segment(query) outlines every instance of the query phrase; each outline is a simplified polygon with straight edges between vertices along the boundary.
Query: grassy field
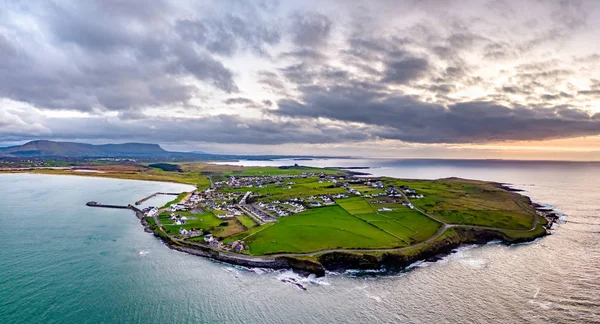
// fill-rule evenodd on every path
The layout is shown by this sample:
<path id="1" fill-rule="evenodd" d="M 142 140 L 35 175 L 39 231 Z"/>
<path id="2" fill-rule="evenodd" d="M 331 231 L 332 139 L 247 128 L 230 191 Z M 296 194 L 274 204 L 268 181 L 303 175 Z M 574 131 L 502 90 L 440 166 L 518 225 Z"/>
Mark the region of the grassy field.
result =
<path id="1" fill-rule="evenodd" d="M 244 215 L 240 216 L 237 216 L 236 219 L 244 226 L 248 229 L 252 228 L 258 225 L 253 219 L 248 216 Z"/>
<path id="2" fill-rule="evenodd" d="M 429 214 L 433 215 L 448 223 L 455 224 L 485 226 L 513 230 L 529 229 L 533 224 L 534 219 L 532 215 L 533 209 L 529 208 L 529 212 L 521 208 L 515 201 L 520 201 L 522 206 L 527 206 L 528 203 L 525 198 L 517 194 L 498 188 L 492 183 L 460 179 L 442 179 L 433 181 L 415 180 L 403 180 L 394 179 L 388 180 L 397 185 L 407 185 L 425 197 L 421 199 L 413 199 L 412 204 Z"/>
<path id="3" fill-rule="evenodd" d="M 188 192 L 182 192 L 182 193 L 178 195 L 176 199 L 173 200 L 166 203 L 162 208 L 167 208 L 172 205 L 175 204 L 179 203 L 180 201 L 188 195 Z"/>
<path id="4" fill-rule="evenodd" d="M 349 213 L 355 215 L 360 214 L 371 213 L 375 213 L 375 210 L 371 206 L 364 198 L 358 197 L 352 197 L 354 198 L 349 198 L 336 200 L 337 205 L 338 204 L 345 210 Z"/>
<path id="5" fill-rule="evenodd" d="M 434 221 L 427 217 L 422 215 L 416 211 L 410 210 L 405 207 L 407 211 L 389 212 L 381 213 L 361 214 L 357 216 L 386 231 L 401 238 L 407 243 L 412 244 L 423 241 L 435 234 L 442 224 Z"/>
<path id="6" fill-rule="evenodd" d="M 388 248 L 406 245 L 398 239 L 351 215 L 339 206 L 329 206 L 309 210 L 296 215 L 280 218 L 279 222 L 264 229 L 247 238 L 246 242 L 250 245 L 250 253 L 255 255 L 283 252 L 295 252 L 299 253 L 338 248 Z"/>
<path id="7" fill-rule="evenodd" d="M 246 231 L 247 227 L 243 225 L 238 219 L 220 219 L 210 212 L 207 212 L 199 214 L 193 214 L 189 212 L 176 212 L 176 214 L 182 215 L 187 217 L 186 223 L 182 225 L 174 225 L 174 221 L 170 220 L 169 217 L 170 213 L 164 213 L 159 214 L 159 220 L 167 232 L 172 235 L 179 235 L 179 229 L 182 227 L 188 230 L 193 229 L 201 230 L 204 232 L 209 232 L 219 238 L 224 238 Z"/>
<path id="8" fill-rule="evenodd" d="M 161 223 L 167 231 L 171 234 L 179 234 L 179 228 L 182 227 L 189 230 L 193 228 L 203 230 L 203 231 L 212 229 L 218 227 L 222 220 L 218 218 L 211 213 L 207 212 L 200 214 L 193 214 L 189 212 L 176 212 L 176 214 L 185 216 L 187 217 L 186 224 L 182 225 L 173 225 L 174 221 L 170 220 L 169 217 L 170 213 L 164 212 L 159 215 L 159 219 Z"/>

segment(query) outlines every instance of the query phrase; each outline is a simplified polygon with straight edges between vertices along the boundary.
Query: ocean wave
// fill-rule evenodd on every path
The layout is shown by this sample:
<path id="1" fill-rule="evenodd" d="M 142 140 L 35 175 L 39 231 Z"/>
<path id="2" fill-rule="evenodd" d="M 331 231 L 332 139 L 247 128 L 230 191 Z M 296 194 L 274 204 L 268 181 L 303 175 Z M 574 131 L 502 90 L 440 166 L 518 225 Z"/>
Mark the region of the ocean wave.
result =
<path id="1" fill-rule="evenodd" d="M 308 276 L 302 276 L 298 274 L 291 270 L 280 270 L 278 276 L 277 274 L 276 279 L 285 283 L 299 284 L 306 288 L 307 285 L 324 286 L 329 286 L 330 284 L 325 277 L 318 277 L 312 273 Z"/>

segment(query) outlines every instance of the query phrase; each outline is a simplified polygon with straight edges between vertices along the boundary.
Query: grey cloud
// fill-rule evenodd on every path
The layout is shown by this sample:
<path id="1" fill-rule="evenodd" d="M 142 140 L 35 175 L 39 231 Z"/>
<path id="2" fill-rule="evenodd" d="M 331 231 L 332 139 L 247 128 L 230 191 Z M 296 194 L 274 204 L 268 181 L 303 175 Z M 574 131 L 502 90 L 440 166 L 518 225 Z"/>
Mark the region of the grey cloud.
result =
<path id="1" fill-rule="evenodd" d="M 258 74 L 258 82 L 263 84 L 271 88 L 275 89 L 279 91 L 285 89 L 285 86 L 283 82 L 282 82 L 277 74 L 269 71 L 260 71 Z"/>
<path id="2" fill-rule="evenodd" d="M 258 4 L 241 1 L 202 3 L 192 1 L 183 6 L 177 1 L 77 1 L 45 2 L 33 0 L 26 5 L 6 4 L 22 21 L 12 21 L 3 14 L 0 23 L 0 97 L 28 103 L 38 108 L 77 110 L 104 116 L 108 109 L 119 114 L 108 123 L 93 118 L 80 120 L 94 136 L 123 132 L 124 136 L 140 136 L 145 131 L 155 136 L 193 128 L 216 133 L 192 139 L 219 142 L 261 142 L 261 137 L 274 143 L 327 142 L 362 140 L 376 137 L 428 143 L 456 143 L 563 137 L 598 134 L 598 118 L 574 107 L 554 105 L 565 102 L 582 107 L 600 95 L 600 82 L 590 79 L 589 88 L 581 89 L 569 83 L 574 76 L 582 80 L 595 74 L 599 55 L 589 51 L 545 61 L 537 61 L 556 53 L 576 33 L 593 31 L 591 2 L 576 3 L 542 2 L 520 4 L 504 0 L 470 5 L 473 10 L 463 14 L 461 1 L 449 6 L 442 2 L 417 4 L 423 17 L 416 15 L 417 21 L 403 20 L 404 15 L 413 15 L 412 5 L 395 3 L 361 4 L 369 13 L 349 21 L 337 17 L 349 13 L 344 6 L 332 13 L 323 5 L 322 13 L 301 11 L 289 14 L 296 6 L 262 2 Z M 218 110 L 218 103 L 263 109 L 265 121 L 227 116 L 186 119 L 164 119 L 177 126 L 167 130 L 153 117 L 147 115 L 147 108 L 185 110 L 188 117 L 200 112 L 190 109 L 190 103 L 207 99 L 202 108 Z M 247 92 L 248 75 L 268 94 L 258 94 L 258 98 L 270 98 L 256 101 L 238 96 Z M 79 132 L 69 132 L 59 128 L 69 126 L 66 120 L 47 120 L 55 136 L 89 136 Z M 5 113 L 2 117 L 25 130 L 28 122 L 20 116 Z M 471 85 L 488 93 L 476 99 L 463 99 Z M 486 72 L 498 66 L 503 83 L 499 85 Z M 515 68 L 504 64 L 514 57 L 525 63 Z M 39 123 L 30 133 L 44 134 L 45 126 Z M 40 29 L 20 27 L 27 20 L 34 22 Z M 331 125 L 319 123 L 319 116 L 336 121 Z M 382 16 L 397 17 L 397 21 L 375 21 Z M 500 16 L 492 17 L 482 8 L 489 8 Z M 125 130 L 125 123 L 131 124 L 131 131 Z M 235 83 L 238 75 L 244 84 Z M 200 123 L 215 123 L 212 128 Z"/>
<path id="3" fill-rule="evenodd" d="M 399 84 L 406 84 L 420 77 L 428 70 L 429 66 L 428 61 L 422 58 L 409 57 L 405 57 L 387 62 L 385 71 L 382 80 L 383 82 L 387 82 Z"/>
<path id="4" fill-rule="evenodd" d="M 227 92 L 238 91 L 233 72 L 204 50 L 192 48 L 184 41 L 171 36 L 173 27 L 165 18 L 175 10 L 165 2 L 140 3 L 136 0 L 132 3 L 112 2 L 38 3 L 34 10 L 20 12 L 47 27 L 49 40 L 55 42 L 44 44 L 35 44 L 40 38 L 21 33 L 12 34 L 16 38 L 12 44 L 4 36 L 0 37 L 0 50 L 5 56 L 0 66 L 3 75 L 11 75 L 11 80 L 0 81 L 0 96 L 30 103 L 38 107 L 54 109 L 67 109 L 94 112 L 105 110 L 133 110 L 145 107 L 185 103 L 199 91 L 196 87 L 183 82 L 182 78 L 191 77 Z M 43 56 L 34 51 L 37 46 L 53 49 Z"/>
<path id="5" fill-rule="evenodd" d="M 239 104 L 252 104 L 255 102 L 250 99 L 242 97 L 238 97 L 234 98 L 229 98 L 224 101 L 224 103 L 228 105 Z"/>
<path id="6" fill-rule="evenodd" d="M 510 45 L 506 43 L 499 43 L 493 42 L 495 43 L 490 43 L 485 46 L 483 50 L 483 58 L 488 59 L 498 60 L 512 58 L 515 54 Z"/>
<path id="7" fill-rule="evenodd" d="M 281 36 L 276 26 L 267 23 L 257 18 L 257 15 L 247 14 L 243 16 L 229 14 L 224 17 L 219 19 L 181 19 L 176 22 L 175 29 L 180 36 L 185 40 L 192 41 L 199 45 L 204 47 L 211 52 L 222 55 L 231 56 L 240 50 L 244 49 L 248 49 L 258 54 L 264 55 L 268 55 L 265 45 L 274 45 L 280 42 Z"/>
<path id="8" fill-rule="evenodd" d="M 327 41 L 331 31 L 333 23 L 328 17 L 322 14 L 314 12 L 310 13 L 302 12 L 304 13 L 297 13 L 292 16 L 292 24 L 290 31 L 294 43 L 300 46 L 312 47 L 321 45 Z"/>
<path id="9" fill-rule="evenodd" d="M 415 97 L 391 95 L 382 92 L 366 91 L 354 88 L 340 86 L 331 88 L 305 87 L 301 101 L 283 100 L 278 103 L 279 109 L 273 112 L 279 115 L 297 118 L 326 118 L 342 122 L 354 122 L 376 127 L 371 134 L 382 138 L 423 143 L 480 143 L 509 140 L 541 140 L 545 139 L 600 134 L 600 120 L 594 119 L 585 111 L 569 107 L 540 108 L 536 107 L 527 108 L 521 107 L 510 108 L 493 102 L 464 102 L 446 106 L 422 102 Z"/>
<path id="10" fill-rule="evenodd" d="M 578 94 L 583 95 L 596 95 L 600 96 L 600 90 L 581 90 L 583 91 L 579 91 Z"/>
<path id="11" fill-rule="evenodd" d="M 75 119 L 55 118 L 49 118 L 44 121 L 44 125 L 51 131 L 42 137 L 50 139 L 86 139 L 121 140 L 125 138 L 133 140 L 143 140 L 147 142 L 175 143 L 180 142 L 184 133 L 186 141 L 193 141 L 219 143 L 263 144 L 304 143 L 337 143 L 353 141 L 364 141 L 369 139 L 368 131 L 365 131 L 366 127 L 353 128 L 302 120 L 287 121 L 244 118 L 233 115 L 218 115 L 213 116 L 194 118 L 164 118 L 148 117 L 143 120 L 132 119 L 125 121 L 118 119 L 94 118 L 79 118 Z M 1 127 L 0 135 L 3 135 Z"/>
<path id="12" fill-rule="evenodd" d="M 306 48 L 302 48 L 291 52 L 285 52 L 280 55 L 280 57 L 285 58 L 289 57 L 304 60 L 308 60 L 319 61 L 327 58 L 325 55 L 320 52 L 313 49 Z"/>

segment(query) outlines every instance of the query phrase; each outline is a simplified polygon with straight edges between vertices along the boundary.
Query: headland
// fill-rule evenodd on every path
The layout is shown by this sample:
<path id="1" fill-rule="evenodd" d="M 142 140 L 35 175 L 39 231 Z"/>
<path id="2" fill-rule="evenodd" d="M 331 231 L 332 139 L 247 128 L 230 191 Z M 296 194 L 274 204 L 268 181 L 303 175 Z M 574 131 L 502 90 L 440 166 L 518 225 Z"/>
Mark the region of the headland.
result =
<path id="1" fill-rule="evenodd" d="M 172 249 L 225 262 L 249 267 L 292 268 L 300 272 L 323 275 L 326 270 L 335 271 L 350 269 L 400 270 L 417 261 L 428 259 L 447 253 L 463 244 L 482 244 L 492 241 L 500 241 L 507 244 L 527 242 L 548 234 L 557 217 L 553 211 L 533 203 L 515 189 L 498 183 L 452 178 L 433 180 L 415 180 L 380 177 L 358 176 L 342 170 L 301 167 L 297 165 L 283 168 L 265 167 L 222 169 L 218 172 L 177 171 L 174 176 L 164 171 L 166 177 L 202 180 L 194 191 L 182 193 L 165 205 L 140 210 L 132 204 L 124 207 L 134 210 L 146 230 L 159 238 Z"/>

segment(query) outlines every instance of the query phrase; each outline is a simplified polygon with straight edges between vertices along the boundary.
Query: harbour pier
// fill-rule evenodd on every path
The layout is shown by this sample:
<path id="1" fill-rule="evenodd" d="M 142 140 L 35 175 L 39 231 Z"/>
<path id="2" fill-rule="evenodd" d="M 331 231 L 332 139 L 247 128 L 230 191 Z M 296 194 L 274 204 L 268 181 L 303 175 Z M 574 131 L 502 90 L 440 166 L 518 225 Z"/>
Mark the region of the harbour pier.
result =
<path id="1" fill-rule="evenodd" d="M 172 195 L 177 196 L 180 194 L 178 193 L 172 193 L 156 192 L 135 202 L 135 205 L 139 205 L 152 198 L 158 195 Z"/>

